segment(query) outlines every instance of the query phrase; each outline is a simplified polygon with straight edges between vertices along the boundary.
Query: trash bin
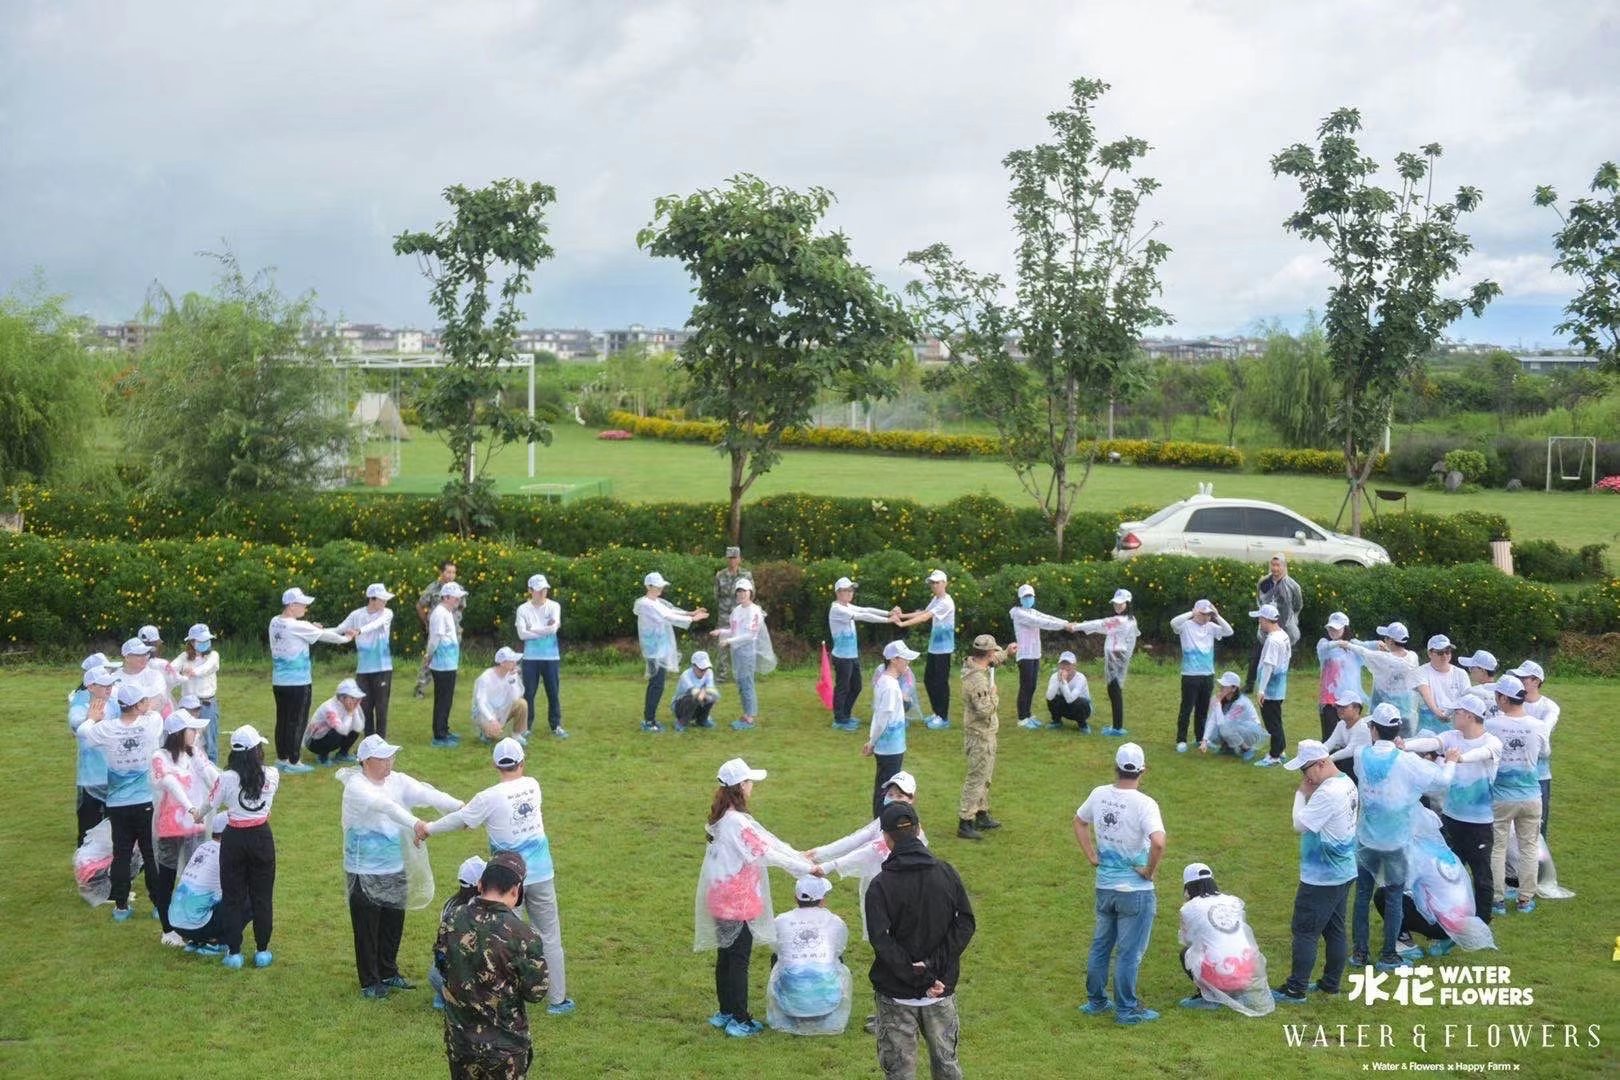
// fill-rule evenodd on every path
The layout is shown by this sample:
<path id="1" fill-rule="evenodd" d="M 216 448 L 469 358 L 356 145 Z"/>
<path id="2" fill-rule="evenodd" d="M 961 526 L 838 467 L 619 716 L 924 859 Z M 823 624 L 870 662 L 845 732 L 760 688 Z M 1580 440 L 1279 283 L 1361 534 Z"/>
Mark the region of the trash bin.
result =
<path id="1" fill-rule="evenodd" d="M 1510 576 L 1514 573 L 1510 540 L 1491 540 L 1490 545 L 1492 562 L 1497 569 Z"/>

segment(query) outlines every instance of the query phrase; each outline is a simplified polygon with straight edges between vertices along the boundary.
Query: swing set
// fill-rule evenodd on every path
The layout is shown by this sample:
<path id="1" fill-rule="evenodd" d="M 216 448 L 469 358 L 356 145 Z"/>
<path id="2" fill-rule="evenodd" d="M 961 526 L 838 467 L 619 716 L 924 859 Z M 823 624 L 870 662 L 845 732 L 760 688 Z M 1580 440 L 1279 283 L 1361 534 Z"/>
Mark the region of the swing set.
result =
<path id="1" fill-rule="evenodd" d="M 1553 491 L 1554 461 L 1556 454 L 1558 477 L 1562 482 L 1581 481 L 1584 474 L 1588 481 L 1588 490 L 1596 487 L 1597 451 L 1597 438 L 1588 436 L 1549 436 L 1547 442 L 1547 455 L 1545 491 Z M 1570 463 L 1567 457 L 1567 448 L 1576 450 L 1575 462 Z"/>

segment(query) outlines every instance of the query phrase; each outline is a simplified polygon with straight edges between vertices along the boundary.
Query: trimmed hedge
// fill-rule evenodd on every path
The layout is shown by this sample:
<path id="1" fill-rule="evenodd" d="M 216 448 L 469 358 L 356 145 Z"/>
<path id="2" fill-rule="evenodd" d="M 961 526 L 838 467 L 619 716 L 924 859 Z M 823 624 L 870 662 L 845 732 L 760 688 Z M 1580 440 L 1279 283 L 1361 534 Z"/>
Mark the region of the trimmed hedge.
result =
<path id="1" fill-rule="evenodd" d="M 397 592 L 396 654 L 407 658 L 422 646 L 422 631 L 410 608 L 440 559 L 453 558 L 470 593 L 464 627 L 474 638 L 512 643 L 511 621 L 529 573 L 546 572 L 564 609 L 564 641 L 572 643 L 620 641 L 634 637 L 633 605 L 643 574 L 655 567 L 673 582 L 669 599 L 687 608 L 711 601 L 714 559 L 673 553 L 610 549 L 575 559 L 494 542 L 447 541 L 389 553 L 350 540 L 312 548 L 268 545 L 238 540 L 160 541 L 54 540 L 26 534 L 0 536 L 0 556 L 9 570 L 0 583 L 0 640 L 19 647 L 79 648 L 123 638 L 136 626 L 151 622 L 178 636 L 183 627 L 201 619 L 227 638 L 261 641 L 282 589 L 295 583 L 317 596 L 312 618 L 333 625 L 361 601 L 366 583 L 381 580 Z M 1580 592 L 1564 611 L 1554 591 L 1484 566 L 1348 568 L 1312 564 L 1293 568 L 1307 599 L 1301 622 L 1308 642 L 1331 610 L 1345 610 L 1360 629 L 1402 617 L 1419 639 L 1444 630 L 1465 649 L 1486 648 L 1506 656 L 1545 655 L 1554 647 L 1562 621 L 1593 633 L 1620 628 L 1620 580 Z M 1080 619 L 1101 616 L 1115 587 L 1131 588 L 1146 641 L 1152 647 L 1170 648 L 1168 619 L 1207 595 L 1239 625 L 1228 663 L 1238 664 L 1250 645 L 1245 614 L 1253 600 L 1255 567 L 1235 561 L 1159 556 L 1126 561 L 1002 566 L 977 575 L 951 560 L 943 560 L 959 610 L 960 641 L 984 630 L 1005 637 L 1017 584 L 1033 581 L 1043 610 Z M 925 574 L 938 563 L 884 550 L 850 560 L 756 562 L 755 581 L 775 632 L 813 642 L 824 638 L 826 607 L 835 578 L 846 573 L 860 581 L 865 603 L 921 608 L 929 593 Z M 1096 652 L 1098 642 L 1058 635 L 1063 646 Z M 1308 649 L 1300 649 L 1299 666 L 1311 666 Z M 882 627 L 868 631 L 870 641 L 887 637 Z"/>
<path id="2" fill-rule="evenodd" d="M 1303 449 L 1267 449 L 1259 451 L 1255 458 L 1256 468 L 1261 473 L 1287 473 L 1331 476 L 1342 479 L 1346 475 L 1343 454 L 1337 450 Z M 1380 453 L 1375 461 L 1371 476 L 1386 474 L 1389 459 L 1387 454 Z"/>
<path id="3" fill-rule="evenodd" d="M 783 433 L 782 446 L 803 448 L 869 451 L 937 457 L 1000 456 L 1000 440 L 989 436 L 940 434 L 916 431 L 865 432 L 840 428 L 791 428 Z M 1106 460 L 1111 453 L 1140 465 L 1240 470 L 1244 460 L 1242 451 L 1216 444 L 1130 439 L 1113 439 L 1081 444 L 1076 453 L 1082 457 L 1094 448 L 1099 460 Z M 608 413 L 608 423 L 643 437 L 717 445 L 725 427 L 718 421 L 672 420 L 617 411 Z"/>
<path id="4" fill-rule="evenodd" d="M 1419 512 L 1386 513 L 1376 520 L 1363 520 L 1363 537 L 1383 545 L 1397 565 L 1452 565 L 1466 563 L 1491 562 L 1490 542 L 1495 539 L 1510 539 L 1512 534 L 1506 518 L 1501 515 L 1477 511 L 1465 511 L 1451 515 L 1438 515 Z"/>
<path id="5" fill-rule="evenodd" d="M 1515 573 L 1529 580 L 1543 582 L 1564 582 L 1595 581 L 1606 577 L 1605 554 L 1606 544 L 1586 545 L 1577 550 L 1564 547 L 1551 540 L 1533 539 L 1515 543 L 1513 551 L 1513 566 Z"/>

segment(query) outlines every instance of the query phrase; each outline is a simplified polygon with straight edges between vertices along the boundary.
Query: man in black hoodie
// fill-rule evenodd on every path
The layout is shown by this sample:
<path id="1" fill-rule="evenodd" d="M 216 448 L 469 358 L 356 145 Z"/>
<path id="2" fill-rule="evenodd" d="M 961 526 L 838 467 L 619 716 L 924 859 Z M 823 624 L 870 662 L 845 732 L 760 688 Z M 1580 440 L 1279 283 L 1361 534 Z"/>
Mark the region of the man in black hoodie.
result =
<path id="1" fill-rule="evenodd" d="M 956 1058 L 958 1020 L 954 997 L 960 958 L 975 930 L 975 919 L 964 887 L 954 867 L 934 857 L 921 840 L 915 806 L 897 801 L 884 807 L 879 824 L 892 851 L 865 894 L 867 930 L 876 955 L 869 973 L 877 1001 L 877 1056 L 886 1080 L 910 1080 L 916 1075 L 918 1030 L 927 1043 L 933 1080 L 960 1080 L 962 1073 Z"/>

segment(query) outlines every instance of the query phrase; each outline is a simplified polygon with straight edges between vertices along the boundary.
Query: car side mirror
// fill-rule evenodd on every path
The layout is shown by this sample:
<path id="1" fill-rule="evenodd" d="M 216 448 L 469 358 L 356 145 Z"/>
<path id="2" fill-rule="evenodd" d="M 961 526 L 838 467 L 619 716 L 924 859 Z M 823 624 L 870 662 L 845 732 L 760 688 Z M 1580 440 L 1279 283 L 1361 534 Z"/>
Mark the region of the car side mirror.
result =
<path id="1" fill-rule="evenodd" d="M 1306 539 L 1306 533 L 1302 530 L 1296 530 L 1294 533 L 1294 539 L 1298 542 L 1304 543 Z"/>

